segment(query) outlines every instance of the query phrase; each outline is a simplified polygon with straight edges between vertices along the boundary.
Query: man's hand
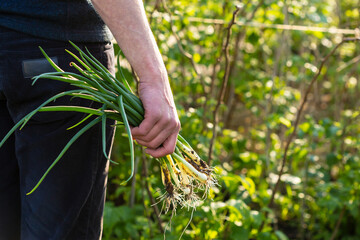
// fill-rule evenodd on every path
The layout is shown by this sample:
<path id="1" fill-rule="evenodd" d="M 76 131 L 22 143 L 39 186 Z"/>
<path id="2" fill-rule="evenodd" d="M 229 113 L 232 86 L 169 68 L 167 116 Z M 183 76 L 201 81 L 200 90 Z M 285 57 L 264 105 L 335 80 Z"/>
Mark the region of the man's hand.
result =
<path id="1" fill-rule="evenodd" d="M 145 109 L 145 118 L 139 127 L 133 128 L 132 131 L 133 138 L 140 144 L 147 147 L 146 152 L 154 157 L 161 157 L 174 152 L 177 138 L 180 128 L 180 122 L 178 118 L 171 91 L 167 80 L 165 81 L 157 81 L 153 79 L 141 79 L 139 86 L 140 99 L 141 99 Z M 162 82 L 166 83 L 165 86 Z M 163 76 L 167 78 L 166 75 Z"/>
<path id="2" fill-rule="evenodd" d="M 140 126 L 132 129 L 132 134 L 139 144 L 149 148 L 145 151 L 154 157 L 161 157 L 171 153 L 174 151 L 180 126 L 168 79 L 166 70 L 160 53 L 148 23 L 142 1 L 140 0 L 92 0 L 94 7 L 113 34 L 123 52 L 137 74 L 140 80 L 139 87 L 140 98 L 144 106 L 145 112 L 145 118 Z"/>

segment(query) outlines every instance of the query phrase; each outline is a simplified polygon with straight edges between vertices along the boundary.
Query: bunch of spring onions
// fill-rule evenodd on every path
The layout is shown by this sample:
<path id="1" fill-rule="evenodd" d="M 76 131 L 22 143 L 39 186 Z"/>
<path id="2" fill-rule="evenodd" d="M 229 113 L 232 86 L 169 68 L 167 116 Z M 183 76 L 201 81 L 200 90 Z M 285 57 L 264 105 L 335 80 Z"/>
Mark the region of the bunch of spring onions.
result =
<path id="1" fill-rule="evenodd" d="M 0 143 L 0 148 L 4 143 L 15 130 L 23 128 L 33 115 L 38 112 L 61 111 L 73 111 L 85 113 L 86 117 L 74 126 L 81 129 L 73 136 L 34 187 L 28 194 L 33 193 L 45 178 L 52 168 L 61 158 L 73 143 L 85 132 L 96 124 L 102 123 L 103 152 L 107 159 L 109 159 L 106 152 L 106 134 L 105 128 L 107 119 L 115 120 L 119 123 L 124 125 L 127 132 L 130 146 L 131 160 L 131 174 L 127 181 L 133 176 L 134 170 L 134 147 L 129 125 L 135 126 L 139 126 L 144 117 L 144 110 L 140 99 L 134 95 L 125 79 L 120 81 L 110 74 L 110 72 L 86 49 L 86 53 L 79 48 L 75 44 L 71 43 L 79 53 L 79 57 L 70 51 L 66 50 L 69 54 L 73 56 L 77 63 L 71 61 L 71 66 L 75 68 L 79 73 L 65 72 L 54 63 L 40 47 L 40 49 L 51 65 L 55 68 L 56 72 L 46 73 L 40 75 L 34 78 L 34 83 L 41 78 L 55 80 L 69 83 L 75 87 L 75 89 L 60 93 L 50 98 L 37 108 L 28 114 L 13 127 Z M 160 162 L 162 180 L 166 191 L 160 198 L 164 201 L 165 211 L 167 212 L 170 208 L 174 209 L 178 206 L 195 208 L 201 198 L 197 195 L 200 191 L 204 193 L 203 197 L 207 196 L 208 191 L 216 182 L 213 171 L 196 153 L 182 136 L 178 135 L 175 152 L 170 155 L 156 159 Z M 88 107 L 78 106 L 46 106 L 51 102 L 63 96 L 68 96 L 86 99 L 99 103 L 103 106 L 97 109 Z"/>

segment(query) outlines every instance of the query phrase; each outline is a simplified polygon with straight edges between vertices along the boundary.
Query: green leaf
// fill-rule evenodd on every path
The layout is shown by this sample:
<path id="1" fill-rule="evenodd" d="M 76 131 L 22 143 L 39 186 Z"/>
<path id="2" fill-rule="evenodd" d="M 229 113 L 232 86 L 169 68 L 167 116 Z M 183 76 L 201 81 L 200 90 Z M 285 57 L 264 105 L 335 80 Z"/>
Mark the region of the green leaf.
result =
<path id="1" fill-rule="evenodd" d="M 289 128 L 291 127 L 291 121 L 283 117 L 280 117 L 279 120 L 279 122 Z"/>
<path id="2" fill-rule="evenodd" d="M 276 231 L 275 232 L 276 237 L 277 236 L 279 240 L 288 240 L 289 238 L 282 232 L 278 230 Z"/>

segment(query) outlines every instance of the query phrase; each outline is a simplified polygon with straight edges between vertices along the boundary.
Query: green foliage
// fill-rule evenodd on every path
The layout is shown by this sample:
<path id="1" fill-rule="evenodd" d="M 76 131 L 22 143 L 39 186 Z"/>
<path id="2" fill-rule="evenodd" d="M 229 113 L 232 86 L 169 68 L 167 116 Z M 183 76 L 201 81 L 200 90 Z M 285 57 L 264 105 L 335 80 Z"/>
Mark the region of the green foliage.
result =
<path id="1" fill-rule="evenodd" d="M 129 175 L 130 166 L 127 137 L 123 134 L 117 134 L 112 159 L 120 164 L 110 166 L 107 201 L 104 220 L 104 239 L 164 239 L 159 226 L 160 220 L 163 228 L 172 229 L 166 233 L 166 239 L 178 239 L 185 229 L 182 239 L 332 239 L 360 239 L 360 138 L 359 109 L 360 103 L 359 64 L 353 60 L 360 52 L 359 43 L 349 42 L 340 47 L 329 60 L 311 91 L 294 138 L 289 147 L 285 166 L 273 204 L 269 205 L 273 189 L 278 179 L 286 142 L 293 129 L 298 107 L 311 80 L 318 69 L 321 59 L 340 41 L 340 35 L 331 33 L 311 31 L 284 31 L 280 29 L 233 25 L 229 51 L 231 68 L 229 81 L 219 113 L 220 122 L 216 127 L 218 132 L 213 151 L 212 165 L 216 167 L 220 185 L 211 190 L 209 197 L 193 214 L 192 220 L 186 229 L 192 213 L 185 209 L 179 209 L 173 217 L 170 212 L 157 217 L 153 204 L 164 191 L 161 182 L 158 163 L 149 157 L 145 159 L 140 147 L 135 148 L 137 174 L 134 183 L 119 186 Z M 359 22 L 356 0 L 336 1 L 287 1 L 257 1 L 243 2 L 221 1 L 167 0 L 168 7 L 173 14 L 173 30 L 179 37 L 184 50 L 192 55 L 198 71 L 197 75 L 188 58 L 181 52 L 171 29 L 170 18 L 161 4 L 154 12 L 155 1 L 147 1 L 145 5 L 151 19 L 151 25 L 167 67 L 182 126 L 182 134 L 206 161 L 213 130 L 213 114 L 224 74 L 225 62 L 221 52 L 227 26 L 199 21 L 194 21 L 194 17 L 202 19 L 222 19 L 230 22 L 235 2 L 243 7 L 237 20 L 243 23 L 288 24 L 330 28 L 356 28 Z M 132 78 L 131 70 L 121 57 L 122 71 L 128 80 Z M 156 205 L 161 210 L 162 202 Z"/>

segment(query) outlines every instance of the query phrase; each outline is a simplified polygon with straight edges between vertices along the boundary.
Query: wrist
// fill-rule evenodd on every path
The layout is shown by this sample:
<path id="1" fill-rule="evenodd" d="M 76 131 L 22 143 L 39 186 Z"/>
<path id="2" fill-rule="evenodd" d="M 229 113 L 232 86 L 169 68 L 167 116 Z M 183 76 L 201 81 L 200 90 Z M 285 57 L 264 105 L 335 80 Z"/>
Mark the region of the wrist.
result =
<path id="1" fill-rule="evenodd" d="M 144 67 L 139 71 L 137 71 L 135 70 L 139 78 L 140 83 L 151 83 L 155 84 L 157 83 L 161 84 L 169 82 L 168 81 L 167 70 L 166 72 L 165 66 L 161 66 L 157 65 L 158 66 L 152 65 L 148 65 Z"/>

